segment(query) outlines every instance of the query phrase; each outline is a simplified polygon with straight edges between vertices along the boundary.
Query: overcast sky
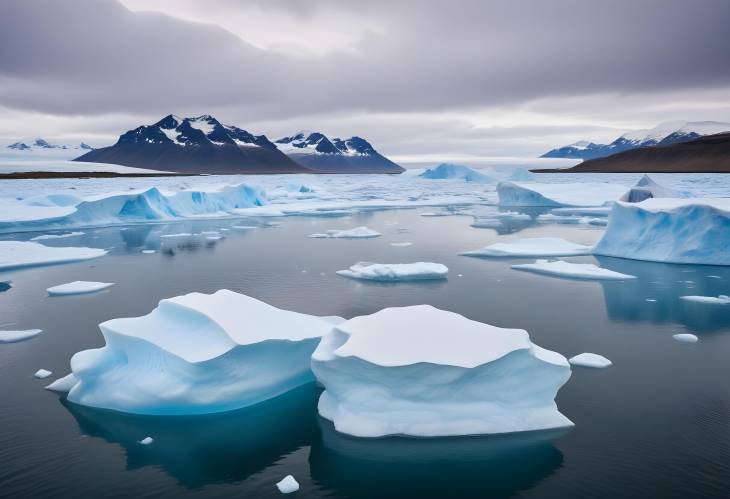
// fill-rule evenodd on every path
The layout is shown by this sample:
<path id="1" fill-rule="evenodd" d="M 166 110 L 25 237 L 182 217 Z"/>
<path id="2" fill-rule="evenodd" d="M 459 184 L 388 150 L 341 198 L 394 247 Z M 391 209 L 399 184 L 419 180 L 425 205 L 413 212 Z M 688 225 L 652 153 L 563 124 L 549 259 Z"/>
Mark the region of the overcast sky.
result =
<path id="1" fill-rule="evenodd" d="M 288 0 L 0 0 L 0 139 L 41 136 L 60 140 L 83 139 L 95 145 L 109 145 L 122 132 L 172 113 L 184 116 L 206 114 L 274 139 L 300 129 L 320 130 L 332 136 L 360 135 L 371 140 L 380 151 L 402 160 L 415 157 L 526 156 L 584 138 L 608 142 L 627 129 L 650 127 L 667 120 L 730 120 L 730 2 L 726 0 L 507 0 L 397 1 Z"/>

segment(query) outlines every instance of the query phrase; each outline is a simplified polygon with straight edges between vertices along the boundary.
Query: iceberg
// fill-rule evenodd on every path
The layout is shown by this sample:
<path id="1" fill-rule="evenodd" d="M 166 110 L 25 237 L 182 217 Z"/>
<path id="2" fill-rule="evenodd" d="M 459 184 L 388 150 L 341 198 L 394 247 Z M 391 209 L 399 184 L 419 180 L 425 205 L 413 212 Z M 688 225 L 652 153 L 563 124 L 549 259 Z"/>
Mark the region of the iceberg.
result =
<path id="1" fill-rule="evenodd" d="M 524 271 L 553 276 L 577 279 L 592 280 L 620 280 L 635 279 L 636 276 L 621 273 L 602 268 L 592 264 L 573 263 L 557 260 L 558 261 L 538 260 L 532 264 L 522 264 L 512 265 L 510 268 Z"/>
<path id="2" fill-rule="evenodd" d="M 84 294 L 94 293 L 108 288 L 114 285 L 114 283 L 95 282 L 87 281 L 75 281 L 47 288 L 47 291 L 50 296 L 60 296 Z"/>
<path id="3" fill-rule="evenodd" d="M 149 445 L 153 443 L 154 443 L 154 439 L 151 437 L 148 436 L 139 441 L 139 444 L 144 445 Z"/>
<path id="4" fill-rule="evenodd" d="M 281 493 L 286 494 L 294 492 L 299 490 L 299 484 L 292 475 L 288 475 L 280 481 L 276 483 L 276 486 Z"/>
<path id="5" fill-rule="evenodd" d="M 96 258 L 106 254 L 107 250 L 84 247 L 50 247 L 35 242 L 21 241 L 0 241 L 0 270 L 6 270 L 23 268 L 35 266 L 68 263 Z"/>
<path id="6" fill-rule="evenodd" d="M 575 183 L 553 184 L 531 182 L 527 183 L 507 181 L 498 183 L 497 188 L 500 206 L 536 206 L 559 207 L 598 207 L 617 200 L 628 190 L 625 186 L 606 183 Z"/>
<path id="7" fill-rule="evenodd" d="M 525 168 L 519 167 L 514 169 L 510 175 L 507 180 L 510 181 L 532 181 L 535 179 L 536 175 L 527 169 Z"/>
<path id="8" fill-rule="evenodd" d="M 384 309 L 371 315 L 357 317 L 336 326 L 324 337 L 312 356 L 312 369 L 325 390 L 320 397 L 318 409 L 321 416 L 333 422 L 337 431 L 357 437 L 380 437 L 390 435 L 403 435 L 428 437 L 519 432 L 572 426 L 572 422 L 559 412 L 554 400 L 558 390 L 570 377 L 571 371 L 567 360 L 561 355 L 533 344 L 525 330 L 505 329 L 470 320 L 456 313 L 440 310 L 428 305 L 407 307 Z"/>
<path id="9" fill-rule="evenodd" d="M 0 330 L 0 343 L 11 343 L 23 341 L 37 336 L 42 333 L 42 329 L 33 329 L 29 330 Z"/>
<path id="10" fill-rule="evenodd" d="M 573 357 L 569 359 L 570 364 L 576 366 L 592 368 L 604 368 L 608 367 L 612 365 L 611 361 L 605 357 L 597 354 L 591 353 L 583 353 Z"/>
<path id="11" fill-rule="evenodd" d="M 730 198 L 650 198 L 638 203 L 617 202 L 613 206 L 610 221 L 602 238 L 596 245 L 594 253 L 600 255 L 660 262 L 717 265 L 730 265 Z"/>
<path id="12" fill-rule="evenodd" d="M 52 375 L 52 372 L 48 370 L 44 369 L 39 369 L 34 373 L 34 377 L 40 379 L 44 379 Z"/>
<path id="13" fill-rule="evenodd" d="M 325 233 L 318 233 L 309 235 L 310 238 L 346 238 L 350 239 L 363 238 L 374 238 L 382 235 L 378 232 L 363 226 L 362 226 L 351 229 L 343 230 L 329 230 Z"/>
<path id="14" fill-rule="evenodd" d="M 620 198 L 621 201 L 628 202 L 640 202 L 646 199 L 653 198 L 673 198 L 680 197 L 680 193 L 662 186 L 654 181 L 653 179 L 646 174 L 645 173 L 636 184 Z"/>
<path id="15" fill-rule="evenodd" d="M 688 295 L 680 296 L 680 299 L 691 302 L 707 304 L 718 305 L 725 305 L 730 304 L 730 296 L 724 295 L 720 295 L 717 297 L 708 296 Z"/>
<path id="16" fill-rule="evenodd" d="M 493 183 L 494 179 L 465 166 L 447 163 L 443 163 L 431 169 L 428 169 L 419 175 L 423 179 L 453 179 L 462 180 L 466 182 L 483 183 Z"/>
<path id="17" fill-rule="evenodd" d="M 673 338 L 677 341 L 685 343 L 694 343 L 698 342 L 698 338 L 696 335 L 687 333 L 679 333 L 681 334 L 677 334 L 673 335 Z"/>
<path id="18" fill-rule="evenodd" d="M 547 238 L 526 238 L 504 243 L 496 243 L 479 250 L 474 250 L 460 253 L 460 255 L 482 257 L 558 257 L 587 255 L 592 252 L 592 247 L 575 243 L 559 238 L 545 237 Z"/>
<path id="19" fill-rule="evenodd" d="M 366 262 L 359 262 L 352 266 L 346 270 L 340 270 L 336 272 L 339 275 L 356 279 L 389 282 L 423 280 L 446 279 L 448 272 L 448 268 L 442 264 L 427 262 L 406 263 L 392 264 L 382 264 Z"/>
<path id="20" fill-rule="evenodd" d="M 340 319 L 318 317 L 279 309 L 250 297 L 227 290 L 221 290 L 209 295 L 193 293 L 160 301 L 158 307 L 144 317 L 109 320 L 99 325 L 106 343 L 104 347 L 77 352 L 70 361 L 72 374 L 50 385 L 49 390 L 70 385 L 67 398 L 71 403 L 129 413 L 153 415 L 182 415 L 221 412 L 244 407 L 275 397 L 314 380 L 310 367 L 310 357 L 320 340 Z"/>

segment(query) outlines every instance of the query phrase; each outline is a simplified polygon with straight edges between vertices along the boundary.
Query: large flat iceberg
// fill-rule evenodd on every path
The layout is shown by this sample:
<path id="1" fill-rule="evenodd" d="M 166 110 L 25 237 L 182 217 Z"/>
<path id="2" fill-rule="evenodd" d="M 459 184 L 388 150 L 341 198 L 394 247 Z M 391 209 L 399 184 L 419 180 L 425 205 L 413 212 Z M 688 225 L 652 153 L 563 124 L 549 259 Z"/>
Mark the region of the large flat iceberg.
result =
<path id="1" fill-rule="evenodd" d="M 47 288 L 47 291 L 50 296 L 60 296 L 86 294 L 94 293 L 108 288 L 114 285 L 114 283 L 110 283 L 86 281 L 75 281 Z"/>
<path id="2" fill-rule="evenodd" d="M 339 319 L 327 319 L 279 309 L 250 297 L 227 290 L 222 290 L 210 295 L 195 293 L 163 300 L 155 310 L 143 317 L 110 320 L 99 325 L 106 342 L 105 347 L 78 352 L 71 359 L 71 374 L 48 387 L 55 390 L 70 387 L 67 400 L 77 404 L 132 413 L 157 415 L 204 414 L 237 409 L 272 398 L 314 379 L 310 370 L 310 357 L 323 335 L 328 332 Z"/>
<path id="3" fill-rule="evenodd" d="M 342 238 L 346 239 L 369 238 L 373 238 L 381 236 L 380 233 L 364 226 L 361 226 L 350 229 L 340 230 L 329 230 L 325 233 L 317 233 L 309 235 L 310 238 Z"/>
<path id="4" fill-rule="evenodd" d="M 602 268 L 593 264 L 583 263 L 574 263 L 563 261 L 559 261 L 537 260 L 536 263 L 512 265 L 512 269 L 559 277 L 590 280 L 620 280 L 635 279 L 635 276 L 621 273 Z"/>
<path id="5" fill-rule="evenodd" d="M 498 183 L 497 188 L 500 206 L 536 206 L 559 207 L 588 207 L 601 206 L 619 199 L 628 189 L 624 186 L 606 183 L 565 183 L 553 184 L 530 182 L 521 183 L 506 181 Z"/>
<path id="6" fill-rule="evenodd" d="M 677 263 L 720 265 L 730 265 L 730 198 L 681 199 L 677 198 L 650 198 L 638 203 L 618 202 L 614 204 L 609 224 L 603 237 L 595 247 L 595 254 L 633 259 Z"/>
<path id="7" fill-rule="evenodd" d="M 554 400 L 558 390 L 569 378 L 571 373 L 568 361 L 561 355 L 533 344 L 525 330 L 500 328 L 470 320 L 460 315 L 425 305 L 384 309 L 372 315 L 357 317 L 336 326 L 325 336 L 312 357 L 312 370 L 325 388 L 319 402 L 319 414 L 332 421 L 339 432 L 361 437 L 379 437 L 389 435 L 404 435 L 429 437 L 476 434 L 492 434 L 566 427 L 573 424 L 559 412 Z"/>
<path id="8" fill-rule="evenodd" d="M 57 247 L 45 246 L 39 243 L 24 241 L 0 241 L 0 270 L 6 270 L 23 268 L 35 266 L 68 263 L 96 258 L 106 254 L 107 250 L 84 247 Z"/>
<path id="9" fill-rule="evenodd" d="M 543 238 L 528 238 L 502 243 L 496 243 L 481 249 L 459 253 L 465 256 L 488 257 L 557 257 L 586 255 L 592 252 L 593 247 L 574 243 L 560 238 L 547 237 Z"/>
<path id="10" fill-rule="evenodd" d="M 337 271 L 337 275 L 358 279 L 389 282 L 403 281 L 445 279 L 448 273 L 448 269 L 445 265 L 431 262 L 402 263 L 396 264 L 382 264 L 366 262 L 359 262 L 347 269 Z"/>

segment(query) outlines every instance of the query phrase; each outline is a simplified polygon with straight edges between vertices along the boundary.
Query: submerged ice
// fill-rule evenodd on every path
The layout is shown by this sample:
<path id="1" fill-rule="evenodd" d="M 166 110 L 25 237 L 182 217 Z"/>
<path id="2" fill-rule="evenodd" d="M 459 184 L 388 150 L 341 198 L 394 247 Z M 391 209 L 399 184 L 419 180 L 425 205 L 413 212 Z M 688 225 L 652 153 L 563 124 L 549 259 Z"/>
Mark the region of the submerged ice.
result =
<path id="1" fill-rule="evenodd" d="M 635 276 L 621 273 L 602 268 L 593 264 L 583 263 L 573 263 L 559 260 L 555 261 L 542 260 L 538 260 L 534 263 L 530 264 L 519 264 L 510 266 L 513 269 L 559 277 L 590 280 L 620 280 L 635 279 Z"/>
<path id="2" fill-rule="evenodd" d="M 371 315 L 357 317 L 336 326 L 325 336 L 312 357 L 312 370 L 325 389 L 319 401 L 319 414 L 332 421 L 338 431 L 358 437 L 379 437 L 388 435 L 439 436 L 505 433 L 572 426 L 571 422 L 559 412 L 554 400 L 558 390 L 572 374 L 567 360 L 561 355 L 533 344 L 525 330 L 504 329 L 470 320 L 460 315 L 425 305 L 408 307 L 385 309 Z"/>

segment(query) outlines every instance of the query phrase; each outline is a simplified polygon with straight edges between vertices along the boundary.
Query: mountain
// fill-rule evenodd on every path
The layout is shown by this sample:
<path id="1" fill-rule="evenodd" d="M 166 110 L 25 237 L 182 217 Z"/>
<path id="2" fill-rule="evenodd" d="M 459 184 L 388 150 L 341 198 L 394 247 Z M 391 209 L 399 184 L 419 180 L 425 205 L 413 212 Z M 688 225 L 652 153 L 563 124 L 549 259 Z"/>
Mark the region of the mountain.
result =
<path id="1" fill-rule="evenodd" d="M 19 151 L 29 151 L 52 150 L 92 150 L 94 149 L 83 142 L 77 145 L 64 145 L 52 144 L 42 138 L 38 138 L 29 144 L 21 141 L 13 143 L 7 146 L 8 149 Z"/>
<path id="2" fill-rule="evenodd" d="M 311 173 L 311 170 L 295 162 L 283 153 L 263 135 L 256 136 L 238 127 L 222 124 L 212 116 L 206 115 L 190 118 L 180 118 L 171 114 L 152 125 L 140 126 L 121 135 L 115 145 L 94 150 L 79 157 L 73 161 L 117 164 L 126 166 L 184 173 L 207 174 L 297 173 Z"/>
<path id="3" fill-rule="evenodd" d="M 702 122 L 669 122 L 663 123 L 654 128 L 637 130 L 625 133 L 609 144 L 598 144 L 586 141 L 580 141 L 573 144 L 549 151 L 540 157 L 547 158 L 567 158 L 590 159 L 604 157 L 627 150 L 656 145 L 667 145 L 684 142 L 708 135 L 730 131 L 730 123 L 706 121 Z"/>
<path id="4" fill-rule="evenodd" d="M 295 161 L 319 173 L 402 173 L 404 169 L 380 154 L 366 140 L 356 136 L 345 139 L 335 138 L 331 140 L 320 132 L 301 131 L 293 135 L 276 140 L 277 147 Z"/>
<path id="5" fill-rule="evenodd" d="M 569 169 L 555 170 L 534 170 L 538 172 L 640 172 L 644 173 L 661 172 L 689 172 L 693 173 L 704 172 L 730 173 L 730 132 L 704 136 L 686 141 L 671 143 L 663 143 L 661 139 L 654 145 L 637 148 L 620 152 L 606 157 L 587 160 Z"/>

